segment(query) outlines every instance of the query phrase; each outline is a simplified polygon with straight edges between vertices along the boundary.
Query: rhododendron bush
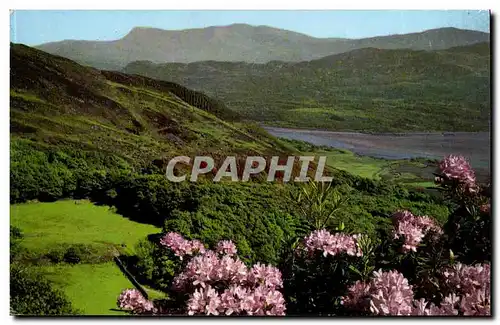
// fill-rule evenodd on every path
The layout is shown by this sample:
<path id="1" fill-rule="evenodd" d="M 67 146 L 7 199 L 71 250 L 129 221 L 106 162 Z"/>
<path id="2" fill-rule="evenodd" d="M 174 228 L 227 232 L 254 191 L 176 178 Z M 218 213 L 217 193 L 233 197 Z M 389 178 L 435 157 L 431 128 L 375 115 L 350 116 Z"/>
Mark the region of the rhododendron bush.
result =
<path id="1" fill-rule="evenodd" d="M 490 264 L 471 266 L 464 266 L 460 263 L 447 270 L 442 271 L 444 279 L 441 289 L 449 294 L 437 306 L 423 298 L 416 300 L 412 288 L 408 281 L 401 273 L 394 271 L 382 272 L 382 270 L 374 272 L 373 278 L 366 282 L 358 281 L 348 289 L 348 295 L 343 298 L 343 303 L 347 308 L 377 315 L 436 316 L 443 315 L 452 316 L 456 315 L 473 316 L 483 316 L 490 315 Z"/>
<path id="2" fill-rule="evenodd" d="M 448 156 L 440 164 L 436 180 L 453 204 L 454 210 L 445 224 L 441 225 L 430 216 L 418 215 L 404 209 L 397 210 L 391 215 L 392 231 L 379 238 L 347 231 L 341 222 L 334 228 L 335 214 L 324 209 L 319 215 L 311 204 L 303 211 L 312 211 L 310 216 L 306 213 L 300 229 L 308 229 L 300 235 L 284 240 L 278 265 L 246 264 L 238 255 L 237 241 L 221 240 L 211 249 L 196 239 L 190 240 L 175 232 L 167 232 L 157 241 L 163 253 L 172 263 L 173 276 L 168 279 L 168 300 L 150 301 L 136 289 L 127 289 L 118 297 L 118 307 L 136 314 L 233 315 L 281 316 L 286 315 L 365 316 L 373 315 L 390 316 L 483 316 L 491 315 L 491 274 L 490 201 L 487 187 L 478 184 L 473 171 L 464 157 Z M 314 193 L 308 192 L 309 197 L 316 197 Z"/>
<path id="3" fill-rule="evenodd" d="M 441 161 L 437 175 L 436 181 L 442 188 L 448 197 L 455 205 L 456 209 L 449 217 L 447 222 L 444 227 L 448 237 L 449 248 L 453 250 L 460 257 L 461 261 L 469 264 L 479 261 L 491 260 L 491 214 L 490 209 L 491 201 L 491 184 L 482 185 L 477 182 L 474 172 L 470 165 L 463 157 L 450 155 Z"/>
<path id="4" fill-rule="evenodd" d="M 173 279 L 172 291 L 178 293 L 177 297 L 185 302 L 184 312 L 190 315 L 200 314 L 205 315 L 284 315 L 286 309 L 283 295 L 279 290 L 282 286 L 281 272 L 275 267 L 258 263 L 249 268 L 235 255 L 237 251 L 236 247 L 232 241 L 226 240 L 219 242 L 214 251 L 205 248 L 203 244 L 196 240 L 186 240 L 179 234 L 170 232 L 166 234 L 160 241 L 164 248 L 171 251 L 180 259 L 186 260 L 181 272 Z M 153 304 L 145 299 L 137 291 L 125 290 L 119 298 L 118 303 L 119 307 L 134 313 L 146 313 L 161 314 L 178 313 L 164 306 L 153 307 Z"/>

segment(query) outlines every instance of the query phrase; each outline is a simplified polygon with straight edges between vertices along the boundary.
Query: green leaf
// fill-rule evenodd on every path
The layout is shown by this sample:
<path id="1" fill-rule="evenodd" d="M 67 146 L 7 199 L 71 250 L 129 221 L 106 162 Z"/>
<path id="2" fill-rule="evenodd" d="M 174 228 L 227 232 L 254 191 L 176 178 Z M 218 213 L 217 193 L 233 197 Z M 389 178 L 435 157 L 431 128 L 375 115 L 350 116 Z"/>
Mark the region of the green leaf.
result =
<path id="1" fill-rule="evenodd" d="M 360 276 L 362 276 L 362 273 L 352 265 L 349 265 L 349 269 L 354 272 Z"/>

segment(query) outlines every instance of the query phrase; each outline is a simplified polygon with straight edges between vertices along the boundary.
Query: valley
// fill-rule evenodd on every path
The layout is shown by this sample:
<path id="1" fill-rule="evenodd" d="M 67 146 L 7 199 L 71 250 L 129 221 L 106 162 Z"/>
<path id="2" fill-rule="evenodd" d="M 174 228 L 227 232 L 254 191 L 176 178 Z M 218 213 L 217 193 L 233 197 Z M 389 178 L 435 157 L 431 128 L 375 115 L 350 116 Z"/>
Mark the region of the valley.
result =
<path id="1" fill-rule="evenodd" d="M 132 62 L 122 70 L 127 73 L 175 82 L 205 93 L 224 102 L 228 108 L 240 114 L 244 119 L 275 127 L 321 129 L 333 131 L 394 133 L 409 132 L 489 132 L 491 115 L 490 102 L 490 43 L 477 44 L 435 51 L 389 50 L 366 48 L 329 56 L 319 59 L 295 63 L 275 61 L 263 64 L 206 61 L 186 64 L 174 63 L 157 64 L 145 61 Z"/>
<path id="2" fill-rule="evenodd" d="M 404 311 L 377 312 L 384 315 L 417 315 L 417 302 L 425 298 L 429 305 L 422 308 L 426 313 L 489 315 L 489 293 L 457 293 L 473 312 L 458 304 L 445 310 L 448 293 L 460 287 L 443 280 L 441 272 L 463 262 L 475 284 L 486 285 L 491 257 L 491 57 L 488 33 L 446 27 L 417 33 L 357 39 L 321 39 L 268 26 L 235 25 L 176 31 L 137 27 L 119 41 L 61 41 L 33 47 L 10 43 L 10 229 L 11 315 L 24 315 L 238 315 L 367 316 L 375 313 L 352 303 L 354 291 L 382 277 L 399 284 L 380 287 L 405 293 Z M 320 168 L 332 181 L 289 182 L 282 176 L 269 180 L 270 165 L 249 178 L 249 156 L 284 164 L 288 156 L 312 156 L 315 160 L 303 171 L 313 179 L 315 170 Z M 234 156 L 234 167 L 239 177 L 247 173 L 245 181 L 215 180 L 228 156 Z M 179 182 L 167 175 L 169 161 L 182 155 L 191 159 L 171 170 L 187 178 Z M 318 157 L 326 157 L 326 165 L 319 168 Z M 481 302 L 467 302 L 470 297 L 481 297 Z M 290 175 L 303 174 L 296 165 Z M 200 163 L 194 156 L 211 157 Z"/>

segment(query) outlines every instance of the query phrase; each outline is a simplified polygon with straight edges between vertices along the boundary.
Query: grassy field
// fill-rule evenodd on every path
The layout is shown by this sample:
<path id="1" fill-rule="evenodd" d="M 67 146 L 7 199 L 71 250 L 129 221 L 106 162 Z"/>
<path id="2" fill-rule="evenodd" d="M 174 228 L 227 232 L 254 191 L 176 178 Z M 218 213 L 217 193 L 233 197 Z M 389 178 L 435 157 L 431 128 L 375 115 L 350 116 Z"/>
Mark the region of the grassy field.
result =
<path id="1" fill-rule="evenodd" d="M 380 179 L 393 180 L 410 186 L 427 187 L 435 186 L 432 179 L 432 172 L 436 168 L 430 164 L 418 161 L 400 160 L 393 160 L 379 159 L 367 156 L 360 156 L 348 150 L 336 149 L 329 149 L 309 152 L 305 155 L 322 156 L 327 156 L 327 165 L 333 168 L 344 170 L 350 173 L 358 176 L 380 180 Z"/>
<path id="2" fill-rule="evenodd" d="M 22 245 L 30 251 L 42 254 L 56 247 L 66 244 L 84 244 L 99 248 L 97 254 L 103 254 L 112 249 L 116 248 L 132 254 L 135 245 L 140 239 L 144 239 L 148 234 L 158 233 L 160 229 L 150 225 L 141 224 L 127 219 L 111 211 L 109 207 L 101 206 L 96 206 L 87 201 L 65 200 L 51 203 L 31 203 L 11 205 L 11 225 L 21 228 L 24 235 Z M 33 265 L 67 295 L 75 308 L 87 315 L 118 315 L 124 313 L 116 309 L 116 299 L 123 289 L 134 287 L 113 261 L 99 264 L 79 264 L 73 265 L 64 263 L 56 264 Z M 163 293 L 145 288 L 152 297 L 161 297 Z"/>
<path id="3" fill-rule="evenodd" d="M 70 300 L 75 308 L 81 311 L 86 315 L 117 315 L 126 313 L 117 310 L 116 301 L 118 296 L 124 288 L 134 288 L 129 281 L 122 273 L 115 263 L 111 262 L 102 264 L 81 264 L 73 266 L 65 264 L 36 267 L 50 280 L 53 281 L 54 285 L 63 291 Z"/>
<path id="4" fill-rule="evenodd" d="M 133 288 L 133 286 L 120 270 L 114 262 L 99 264 L 93 264 L 65 265 L 65 264 L 36 267 L 43 274 L 65 293 L 71 301 L 74 307 L 82 311 L 87 315 L 128 315 L 117 309 L 116 302 L 117 298 L 121 291 L 127 288 Z M 158 298 L 165 297 L 163 293 L 150 289 L 146 288 L 150 298 Z"/>
<path id="5" fill-rule="evenodd" d="M 307 153 L 306 155 L 325 156 L 327 157 L 327 165 L 331 167 L 347 171 L 358 176 L 370 178 L 379 179 L 382 171 L 390 162 L 386 160 L 373 158 L 365 156 L 359 156 L 348 150 L 332 149 L 334 150 L 325 150 Z"/>
<path id="6" fill-rule="evenodd" d="M 11 225 L 20 228 L 25 235 L 22 245 L 31 250 L 42 252 L 61 244 L 85 244 L 100 248 L 125 248 L 125 251 L 132 252 L 135 244 L 149 234 L 160 232 L 162 230 L 151 225 L 137 223 L 129 220 L 118 214 L 114 213 L 106 206 L 96 206 L 86 201 L 64 200 L 52 203 L 32 203 L 11 205 L 10 209 L 11 219 Z"/>

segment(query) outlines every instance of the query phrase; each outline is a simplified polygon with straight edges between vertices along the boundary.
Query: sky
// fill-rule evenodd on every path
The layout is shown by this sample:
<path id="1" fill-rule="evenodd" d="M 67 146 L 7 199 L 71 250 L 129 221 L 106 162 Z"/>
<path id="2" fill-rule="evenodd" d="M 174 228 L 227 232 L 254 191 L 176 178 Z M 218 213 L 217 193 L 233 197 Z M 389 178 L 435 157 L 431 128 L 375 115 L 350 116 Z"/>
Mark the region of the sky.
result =
<path id="1" fill-rule="evenodd" d="M 443 27 L 452 27 L 490 32 L 490 20 L 488 11 L 443 10 L 425 11 L 396 10 L 390 11 L 284 11 L 152 11 L 118 11 L 80 11 L 76 10 L 62 11 L 37 10 L 35 11 L 16 11 L 11 14 L 11 42 L 35 45 L 43 43 L 68 39 L 83 40 L 115 40 L 123 37 L 134 27 L 152 27 L 164 29 L 183 29 L 230 25 L 236 23 L 244 23 L 252 25 L 265 25 L 295 31 L 317 37 L 361 38 L 384 35 L 408 33 Z"/>

